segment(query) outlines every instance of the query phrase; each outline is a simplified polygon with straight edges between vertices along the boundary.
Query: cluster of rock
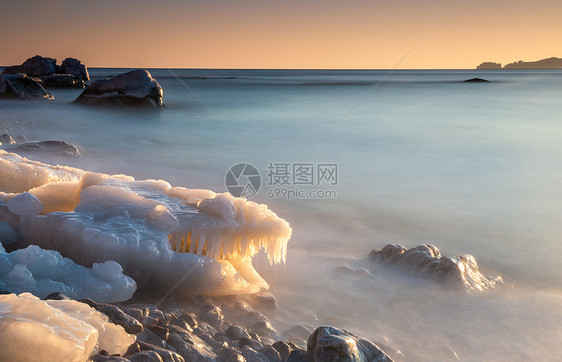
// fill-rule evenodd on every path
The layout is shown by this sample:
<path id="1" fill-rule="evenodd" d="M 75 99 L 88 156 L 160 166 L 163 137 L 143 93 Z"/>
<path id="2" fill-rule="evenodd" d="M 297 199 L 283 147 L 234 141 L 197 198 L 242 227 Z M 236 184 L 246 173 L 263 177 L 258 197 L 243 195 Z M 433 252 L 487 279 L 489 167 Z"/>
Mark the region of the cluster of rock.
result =
<path id="1" fill-rule="evenodd" d="M 480 70 L 497 69 L 557 69 L 562 68 L 562 58 L 552 57 L 550 58 L 542 59 L 542 60 L 526 62 L 521 60 L 507 64 L 502 68 L 501 63 L 489 62 L 484 62 L 475 68 Z"/>
<path id="2" fill-rule="evenodd" d="M 54 96 L 44 89 L 49 87 L 60 88 L 85 88 L 85 82 L 90 80 L 87 68 L 81 61 L 73 58 L 66 58 L 61 65 L 56 65 L 56 59 L 36 55 L 20 65 L 6 67 L 0 76 L 0 98 L 10 98 L 34 100 L 54 100 Z M 138 69 L 106 79 L 102 79 L 95 81 L 88 86 L 73 103 L 87 105 L 159 107 L 163 107 L 163 91 L 161 87 L 146 69 Z"/>
<path id="3" fill-rule="evenodd" d="M 296 326 L 281 334 L 272 326 L 268 318 L 249 304 L 248 300 L 257 301 L 267 308 L 275 308 L 275 299 L 268 292 L 269 296 L 257 295 L 251 299 L 232 296 L 219 299 L 199 296 L 181 305 L 172 299 L 166 299 L 165 308 L 146 303 L 114 304 L 97 303 L 89 299 L 78 300 L 108 316 L 111 322 L 123 327 L 126 332 L 136 336 L 136 340 L 123 355 L 111 355 L 103 350 L 90 358 L 95 362 L 153 361 L 157 362 L 210 361 L 294 362 L 317 361 L 392 361 L 391 357 L 373 343 L 344 330 L 327 326 L 318 327 L 313 333 L 304 326 Z M 68 299 L 59 293 L 53 293 L 44 299 Z"/>
<path id="4" fill-rule="evenodd" d="M 54 140 L 32 141 L 28 141 L 25 136 L 19 136 L 14 139 L 7 133 L 0 135 L 0 149 L 10 152 L 16 153 L 24 156 L 36 153 L 47 154 L 70 157 L 79 157 L 80 153 L 77 147 L 64 141 Z"/>
<path id="5" fill-rule="evenodd" d="M 6 67 L 1 74 L 25 74 L 29 77 L 37 77 L 45 86 L 62 87 L 69 87 L 84 88 L 85 82 L 90 80 L 88 71 L 86 66 L 81 63 L 81 61 L 73 58 L 67 58 L 59 65 L 56 64 L 56 59 L 37 55 L 28 59 L 20 65 Z"/>
<path id="6" fill-rule="evenodd" d="M 490 288 L 493 288 L 504 282 L 500 276 L 496 277 L 484 277 L 480 272 L 475 258 L 471 255 L 466 255 L 451 257 L 442 257 L 438 248 L 430 244 L 424 244 L 408 249 L 400 245 L 388 244 L 384 248 L 373 250 L 369 255 L 368 260 L 377 263 L 393 266 L 409 274 L 424 278 L 447 287 L 462 289 L 468 292 L 480 292 Z"/>

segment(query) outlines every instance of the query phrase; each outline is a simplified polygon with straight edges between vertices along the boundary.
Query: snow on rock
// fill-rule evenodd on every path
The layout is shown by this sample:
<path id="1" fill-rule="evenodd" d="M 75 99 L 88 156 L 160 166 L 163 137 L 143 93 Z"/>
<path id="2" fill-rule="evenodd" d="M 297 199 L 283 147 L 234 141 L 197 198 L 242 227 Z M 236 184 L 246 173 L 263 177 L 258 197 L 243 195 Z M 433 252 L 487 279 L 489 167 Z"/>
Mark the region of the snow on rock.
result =
<path id="1" fill-rule="evenodd" d="M 35 362 L 50 361 L 59 361 L 80 362 L 85 361 L 93 354 L 103 349 L 112 354 L 124 354 L 129 346 L 136 341 L 136 337 L 128 334 L 121 327 L 109 322 L 106 316 L 85 304 L 71 300 L 53 300 L 43 301 L 28 293 L 0 295 L 0 359 L 4 361 L 31 361 Z"/>
<path id="2" fill-rule="evenodd" d="M 21 217 L 19 230 L 23 244 L 37 244 L 44 248 L 57 250 L 82 266 L 113 259 L 122 266 L 126 274 L 134 278 L 140 288 L 149 288 L 153 291 L 172 292 L 177 295 L 253 293 L 269 286 L 252 266 L 252 257 L 261 250 L 265 251 L 271 263 L 284 262 L 292 231 L 288 223 L 280 218 L 265 205 L 260 205 L 242 198 L 235 198 L 228 194 L 217 194 L 208 190 L 195 190 L 179 187 L 172 188 L 167 182 L 160 180 L 135 181 L 133 177 L 104 175 L 61 166 L 52 166 L 28 160 L 0 150 L 0 191 L 33 193 L 43 204 L 45 209 L 41 215 L 28 215 Z M 20 184 L 26 182 L 35 188 L 25 190 Z M 14 194 L 4 194 L 5 199 L 14 198 Z M 28 175 L 32 181 L 24 181 Z"/>
<path id="3" fill-rule="evenodd" d="M 393 266 L 409 274 L 424 278 L 450 288 L 455 288 L 464 290 L 468 293 L 477 292 L 482 292 L 488 289 L 496 287 L 504 282 L 501 276 L 493 277 L 486 277 L 480 273 L 475 257 L 471 255 L 466 255 L 451 257 L 446 257 L 442 256 L 438 248 L 430 244 L 424 244 L 408 249 L 400 245 L 388 244 L 384 248 L 373 250 L 369 255 L 368 260 L 385 265 Z"/>
<path id="4" fill-rule="evenodd" d="M 8 253 L 0 245 L 0 289 L 8 290 L 16 293 L 29 292 L 42 297 L 54 292 L 59 292 L 75 299 L 88 298 L 101 302 L 118 302 L 130 299 L 136 290 L 136 283 L 124 274 L 120 265 L 114 261 L 109 260 L 102 263 L 95 263 L 91 269 L 75 264 L 72 260 L 62 257 L 59 252 L 51 250 L 44 250 L 35 245 L 31 245 L 24 249 L 21 249 Z"/>
<path id="5" fill-rule="evenodd" d="M 6 204 L 6 205 L 11 212 L 19 216 L 23 216 L 28 215 L 37 214 L 41 213 L 44 209 L 44 207 L 40 200 L 34 195 L 30 193 L 26 192 L 18 195 L 10 199 Z"/>

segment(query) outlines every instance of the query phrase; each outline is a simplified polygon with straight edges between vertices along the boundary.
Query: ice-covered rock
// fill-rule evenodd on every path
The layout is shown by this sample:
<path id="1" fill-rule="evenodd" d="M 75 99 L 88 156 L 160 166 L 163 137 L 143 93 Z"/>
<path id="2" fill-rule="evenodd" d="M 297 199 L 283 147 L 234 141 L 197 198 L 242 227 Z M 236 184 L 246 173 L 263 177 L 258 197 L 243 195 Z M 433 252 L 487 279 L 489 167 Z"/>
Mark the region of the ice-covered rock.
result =
<path id="1" fill-rule="evenodd" d="M 3 245 L 9 245 L 15 243 L 19 240 L 19 233 L 12 228 L 9 223 L 8 223 L 4 221 L 0 221 L 0 244 Z"/>
<path id="2" fill-rule="evenodd" d="M 130 299 L 136 290 L 136 283 L 130 278 L 123 274 L 121 266 L 115 262 L 110 260 L 100 263 L 96 263 L 90 268 L 75 264 L 72 260 L 62 257 L 59 252 L 52 250 L 45 250 L 36 245 L 31 245 L 24 249 L 20 249 L 7 253 L 4 248 L 0 245 L 0 288 L 18 293 L 25 292 L 30 292 L 37 296 L 44 297 L 54 292 L 59 292 L 76 299 L 90 298 L 100 302 L 118 302 Z"/>
<path id="3" fill-rule="evenodd" d="M 43 301 L 28 293 L 23 293 L 19 295 L 12 294 L 0 295 L 0 359 L 4 361 L 31 361 L 35 362 L 48 361 L 58 361 L 81 362 L 86 361 L 91 354 L 103 349 L 112 354 L 123 354 L 131 344 L 135 342 L 136 337 L 126 333 L 122 327 L 109 323 L 107 317 L 86 305 L 72 300 L 53 300 Z"/>
<path id="4" fill-rule="evenodd" d="M 54 100 L 54 96 L 45 90 L 41 84 L 35 80 L 22 73 L 16 74 L 4 74 L 0 75 L 0 98 L 8 98 L 34 100 Z"/>
<path id="5" fill-rule="evenodd" d="M 108 79 L 97 80 L 87 87 L 73 103 L 88 105 L 103 105 L 134 106 L 162 107 L 163 103 L 162 99 L 163 95 L 163 91 L 161 87 L 146 69 L 138 69 L 129 72 L 123 73 Z"/>
<path id="6" fill-rule="evenodd" d="M 263 205 L 233 197 L 229 194 L 217 194 L 208 190 L 194 190 L 178 187 L 172 188 L 167 182 L 154 180 L 136 181 L 132 177 L 103 175 L 60 166 L 51 166 L 27 160 L 18 156 L 0 151 L 0 188 L 3 184 L 12 192 L 23 192 L 21 185 L 25 182 L 36 186 L 28 191 L 36 196 L 44 205 L 43 215 L 29 215 L 21 218 L 19 230 L 23 244 L 37 244 L 45 248 L 57 250 L 83 266 L 112 259 L 122 265 L 125 273 L 135 279 L 140 288 L 149 288 L 153 291 L 172 292 L 177 295 L 254 293 L 269 286 L 252 266 L 252 257 L 261 250 L 265 251 L 271 263 L 284 262 L 289 238 L 292 232 L 289 224 Z M 29 175 L 31 180 L 18 180 Z M 5 194 L 5 198 L 10 199 L 14 194 Z"/>
<path id="7" fill-rule="evenodd" d="M 448 287 L 459 288 L 469 292 L 480 292 L 503 283 L 501 276 L 495 277 L 485 277 L 480 272 L 475 258 L 471 255 L 466 255 L 451 257 L 442 257 L 438 248 L 430 244 L 422 244 L 410 249 L 400 245 L 389 244 L 381 249 L 376 249 L 371 252 L 368 259 L 374 262 L 394 266 L 411 275 L 422 277 Z"/>
<path id="8" fill-rule="evenodd" d="M 308 360 L 314 362 L 319 361 L 374 362 L 389 362 L 393 360 L 380 348 L 370 341 L 354 335 L 348 331 L 328 326 L 323 326 L 316 329 L 313 334 L 309 337 L 307 350 Z"/>
<path id="9" fill-rule="evenodd" d="M 19 194 L 9 200 L 6 205 L 11 212 L 19 216 L 23 216 L 28 215 L 37 214 L 41 213 L 44 209 L 42 202 L 34 195 L 28 192 L 23 193 Z"/>

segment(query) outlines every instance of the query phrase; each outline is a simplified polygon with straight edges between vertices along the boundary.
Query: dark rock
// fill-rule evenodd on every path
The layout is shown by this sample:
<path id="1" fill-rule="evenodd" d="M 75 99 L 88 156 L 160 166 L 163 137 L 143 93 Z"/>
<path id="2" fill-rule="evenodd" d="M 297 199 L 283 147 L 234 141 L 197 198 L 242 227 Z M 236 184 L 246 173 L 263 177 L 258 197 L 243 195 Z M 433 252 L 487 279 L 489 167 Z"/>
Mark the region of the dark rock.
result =
<path id="1" fill-rule="evenodd" d="M 167 340 L 169 336 L 169 330 L 168 328 L 157 325 L 155 326 L 148 326 L 149 329 L 154 333 L 164 340 Z"/>
<path id="2" fill-rule="evenodd" d="M 202 322 L 203 323 L 199 323 L 197 327 L 193 329 L 194 333 L 199 336 L 205 334 L 211 335 L 215 335 L 217 332 L 217 330 L 213 327 L 206 323 Z"/>
<path id="3" fill-rule="evenodd" d="M 150 330 L 151 329 L 145 328 L 141 333 L 137 334 L 137 341 L 140 341 L 163 348 L 167 347 L 166 346 L 166 342 L 159 336 Z"/>
<path id="4" fill-rule="evenodd" d="M 238 340 L 241 338 L 248 338 L 250 337 L 247 331 L 243 328 L 237 325 L 231 325 L 227 330 L 226 328 L 225 335 L 231 340 Z"/>
<path id="5" fill-rule="evenodd" d="M 273 349 L 274 347 L 278 352 L 282 361 L 286 360 L 293 349 L 286 343 L 282 341 L 277 341 L 272 345 Z"/>
<path id="6" fill-rule="evenodd" d="M 140 69 L 124 73 L 108 79 L 100 80 L 94 82 L 83 91 L 82 94 L 73 102 L 78 104 L 89 105 L 133 106 L 138 106 L 159 107 L 163 106 L 162 98 L 163 96 L 163 91 L 161 87 L 146 69 Z"/>
<path id="7" fill-rule="evenodd" d="M 162 358 L 157 352 L 153 351 L 141 351 L 134 354 L 127 356 L 127 359 L 132 362 L 163 362 Z"/>
<path id="8" fill-rule="evenodd" d="M 13 66 L 5 68 L 2 74 L 9 74 L 24 73 L 30 76 L 40 77 L 56 73 L 56 59 L 44 57 L 37 55 L 33 57 L 28 59 L 20 66 Z"/>
<path id="9" fill-rule="evenodd" d="M 188 323 L 183 322 L 186 328 L 183 328 L 177 325 L 170 324 L 168 327 L 169 333 L 179 332 L 180 333 L 193 333 L 193 331 L 189 325 L 186 324 Z"/>
<path id="10" fill-rule="evenodd" d="M 83 81 L 88 81 L 90 80 L 88 71 L 86 66 L 81 63 L 81 61 L 73 58 L 67 58 L 61 63 L 61 68 L 62 72 L 73 75 L 77 77 Z"/>
<path id="11" fill-rule="evenodd" d="M 480 83 L 484 82 L 482 83 L 490 82 L 490 81 L 480 78 L 470 78 L 472 79 L 468 79 L 462 82 L 467 83 L 471 83 L 476 82 L 476 83 L 480 82 Z"/>
<path id="12" fill-rule="evenodd" d="M 390 357 L 373 343 L 365 339 L 356 336 L 347 331 L 332 327 L 324 326 L 316 329 L 310 337 L 308 343 L 307 354 L 309 361 L 393 361 Z"/>
<path id="13" fill-rule="evenodd" d="M 293 350 L 291 352 L 286 360 L 286 362 L 308 362 L 310 361 L 308 356 L 306 352 L 301 350 Z M 352 361 L 363 362 L 367 360 L 349 360 L 350 362 Z M 328 359 L 325 361 L 341 361 L 338 359 L 333 359 L 335 360 Z"/>
<path id="14" fill-rule="evenodd" d="M 14 144 L 17 142 L 8 134 L 2 134 L 0 137 L 0 145 L 9 145 Z"/>
<path id="15" fill-rule="evenodd" d="M 224 321 L 224 317 L 222 311 L 218 306 L 211 304 L 204 306 L 200 319 L 201 321 L 206 322 L 215 328 L 220 329 Z"/>
<path id="16" fill-rule="evenodd" d="M 194 329 L 198 327 L 198 324 L 197 319 L 195 314 L 191 313 L 185 313 L 181 315 L 180 318 L 181 319 L 187 323 L 190 327 Z"/>
<path id="17" fill-rule="evenodd" d="M 26 99 L 27 100 L 54 100 L 54 96 L 50 93 L 46 91 L 40 83 L 32 79 L 25 74 L 19 73 L 17 74 L 6 74 L 0 75 L 0 98 Z"/>
<path id="18" fill-rule="evenodd" d="M 44 298 L 42 299 L 47 300 L 70 300 L 72 299 L 62 293 L 58 292 L 55 292 L 48 295 Z"/>
<path id="19" fill-rule="evenodd" d="M 263 349 L 263 345 L 258 341 L 250 338 L 243 337 L 238 340 L 240 348 L 247 346 L 251 348 L 256 351 L 260 351 Z"/>
<path id="20" fill-rule="evenodd" d="M 118 325 L 122 326 L 127 333 L 134 334 L 140 333 L 143 331 L 143 327 L 141 323 L 134 318 L 125 313 L 118 307 L 114 305 L 108 304 L 101 304 L 101 303 L 94 306 L 95 309 L 104 314 L 107 315 L 111 322 Z"/>
<path id="21" fill-rule="evenodd" d="M 477 65 L 476 69 L 483 70 L 501 69 L 502 67 L 500 63 L 490 62 L 483 62 L 485 63 L 481 63 L 478 67 Z"/>
<path id="22" fill-rule="evenodd" d="M 128 348 L 124 355 L 125 357 L 131 354 L 133 354 L 141 351 L 140 346 L 139 344 L 135 342 L 136 343 L 131 344 Z"/>
<path id="23" fill-rule="evenodd" d="M 83 303 L 93 308 L 95 308 L 97 307 L 97 303 L 91 299 L 87 298 L 82 298 L 84 299 L 80 299 L 77 301 Z"/>
<path id="24" fill-rule="evenodd" d="M 194 334 L 190 333 L 182 333 L 174 332 L 169 337 L 167 343 L 175 348 L 176 351 L 184 358 L 188 361 L 212 361 L 217 358 L 217 356 L 211 347 L 200 338 Z"/>
<path id="25" fill-rule="evenodd" d="M 274 347 L 270 346 L 266 346 L 261 352 L 265 355 L 270 362 L 282 362 L 280 354 Z"/>
<path id="26" fill-rule="evenodd" d="M 129 362 L 129 359 L 121 357 L 113 356 L 105 356 L 101 354 L 97 354 L 91 357 L 91 361 L 96 362 Z"/>
<path id="27" fill-rule="evenodd" d="M 241 347 L 242 355 L 248 362 L 269 362 L 268 358 L 262 353 L 256 351 L 248 346 Z"/>
<path id="28" fill-rule="evenodd" d="M 138 308 L 135 308 L 125 307 L 121 309 L 130 316 L 134 318 L 138 321 L 141 322 L 144 315 L 142 310 Z"/>
<path id="29" fill-rule="evenodd" d="M 137 343 L 139 343 L 141 350 L 149 350 L 157 352 L 160 356 L 162 358 L 163 362 L 185 362 L 184 358 L 180 355 L 177 353 L 164 348 L 163 348 L 153 345 L 141 341 Z"/>
<path id="30" fill-rule="evenodd" d="M 224 361 L 228 359 L 232 354 L 238 353 L 238 352 L 235 348 L 229 347 L 224 347 L 226 348 L 222 348 L 217 354 L 217 360 L 220 361 Z"/>
<path id="31" fill-rule="evenodd" d="M 63 141 L 48 140 L 46 141 L 42 141 L 19 143 L 14 144 L 4 148 L 4 150 L 20 154 L 31 153 L 36 153 L 36 152 L 53 154 L 60 155 L 67 157 L 80 157 L 80 152 L 75 146 Z"/>
<path id="32" fill-rule="evenodd" d="M 277 332 L 270 323 L 269 321 L 259 321 L 255 323 L 250 327 L 250 331 L 256 333 L 261 336 L 269 337 L 274 338 L 277 336 Z"/>
<path id="33" fill-rule="evenodd" d="M 246 362 L 247 360 L 239 353 L 233 353 L 224 361 L 227 362 Z"/>
<path id="34" fill-rule="evenodd" d="M 85 85 L 83 80 L 73 75 L 69 74 L 51 74 L 53 75 L 46 76 L 42 78 L 42 82 L 43 86 L 47 87 L 70 88 L 84 88 Z"/>

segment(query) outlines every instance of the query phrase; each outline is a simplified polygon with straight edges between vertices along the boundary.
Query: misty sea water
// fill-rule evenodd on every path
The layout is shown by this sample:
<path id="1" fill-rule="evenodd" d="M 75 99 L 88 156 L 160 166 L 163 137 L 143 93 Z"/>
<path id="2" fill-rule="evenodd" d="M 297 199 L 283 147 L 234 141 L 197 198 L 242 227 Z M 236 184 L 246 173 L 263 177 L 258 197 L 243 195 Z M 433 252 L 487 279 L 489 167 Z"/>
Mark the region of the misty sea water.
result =
<path id="1" fill-rule="evenodd" d="M 26 136 L 29 140 L 58 139 L 77 145 L 83 156 L 78 159 L 58 159 L 54 162 L 112 174 L 121 173 L 143 178 L 163 179 L 174 185 L 225 192 L 224 176 L 232 165 L 242 162 L 253 164 L 262 174 L 262 187 L 251 200 L 266 204 L 293 227 L 286 266 L 270 268 L 257 259 L 256 266 L 270 283 L 280 305 L 277 323 L 329 324 L 349 329 L 402 351 L 408 360 L 448 360 L 457 357 L 468 360 L 527 359 L 552 360 L 561 359 L 562 321 L 562 241 L 562 70 L 477 71 L 473 70 L 149 70 L 163 88 L 166 107 L 158 111 L 83 107 L 71 104 L 81 90 L 54 89 L 55 102 L 0 101 L 0 132 Z M 407 280 L 386 280 L 376 275 L 369 281 L 334 276 L 331 269 L 342 264 L 358 267 L 370 251 L 392 242 L 410 247 L 423 243 L 435 244 L 444 255 L 474 254 L 484 275 L 502 275 L 506 286 L 484 295 L 469 295 L 441 290 Z M 337 163 L 338 183 L 328 188 L 337 192 L 336 199 L 272 199 L 268 197 L 267 166 L 271 163 Z M 92 68 L 92 81 L 127 70 Z M 491 83 L 462 83 L 473 77 L 486 78 Z"/>

